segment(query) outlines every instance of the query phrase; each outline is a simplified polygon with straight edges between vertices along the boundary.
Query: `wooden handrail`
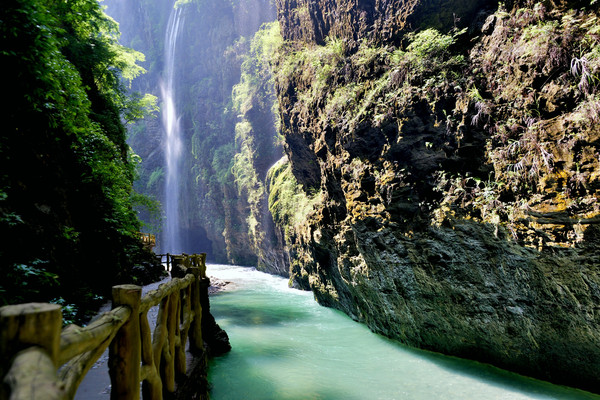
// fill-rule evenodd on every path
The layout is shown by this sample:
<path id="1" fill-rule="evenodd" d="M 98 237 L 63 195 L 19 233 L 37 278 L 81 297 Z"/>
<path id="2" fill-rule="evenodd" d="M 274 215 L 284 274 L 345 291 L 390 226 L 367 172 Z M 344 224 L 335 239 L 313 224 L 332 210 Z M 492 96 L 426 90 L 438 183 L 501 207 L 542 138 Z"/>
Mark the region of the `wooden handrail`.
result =
<path id="1" fill-rule="evenodd" d="M 156 255 L 162 264 L 164 258 L 167 271 L 171 271 L 173 266 L 181 265 L 187 268 L 192 267 L 197 267 L 201 269 L 201 277 L 206 279 L 206 253 L 202 253 L 189 255 L 185 253 L 178 255 L 166 253 Z"/>
<path id="2" fill-rule="evenodd" d="M 111 379 L 111 399 L 139 400 L 141 382 L 143 399 L 162 400 L 164 393 L 173 393 L 176 388 L 176 376 L 186 373 L 186 363 L 185 348 L 188 341 L 191 353 L 200 354 L 204 352 L 201 327 L 202 310 L 201 303 L 201 281 L 206 280 L 205 254 L 176 256 L 177 272 L 182 277 L 176 277 L 141 298 L 141 287 L 133 285 L 122 285 L 113 287 L 113 309 L 85 327 L 70 325 L 61 330 L 62 318 L 59 305 L 36 303 L 0 307 L 0 375 L 7 384 L 8 390 L 0 389 L 0 400 L 19 400 L 74 399 L 77 388 L 85 375 L 105 350 L 109 348 L 109 371 Z M 156 324 L 152 332 L 147 316 L 148 311 L 158 304 L 159 308 Z"/>
<path id="3" fill-rule="evenodd" d="M 153 234 L 138 232 L 140 240 L 147 246 L 148 246 L 152 248 L 156 245 L 156 236 Z"/>
<path id="4" fill-rule="evenodd" d="M 105 313 L 99 318 L 84 328 L 78 326 L 74 324 L 69 325 L 61 332 L 60 342 L 59 365 L 63 365 L 76 356 L 85 353 L 98 347 L 118 329 L 122 326 L 125 321 L 129 318 L 131 311 L 128 307 L 118 307 L 109 312 Z"/>
<path id="5" fill-rule="evenodd" d="M 0 398 L 14 400 L 36 399 L 35 395 L 40 392 L 43 400 L 56 400 L 64 398 L 64 392 L 56 378 L 56 370 L 58 363 L 59 344 L 62 321 L 61 309 L 59 305 L 40 303 L 29 303 L 0 308 L 0 375 L 8 387 L 7 393 L 5 385 L 0 385 Z"/>
<path id="6" fill-rule="evenodd" d="M 169 282 L 163 284 L 157 289 L 153 290 L 149 292 L 141 299 L 140 312 L 141 313 L 147 312 L 150 308 L 159 305 L 163 298 L 167 295 L 178 289 L 180 290 L 189 285 L 193 282 L 194 278 L 193 274 L 188 274 L 183 278 L 174 278 Z"/>

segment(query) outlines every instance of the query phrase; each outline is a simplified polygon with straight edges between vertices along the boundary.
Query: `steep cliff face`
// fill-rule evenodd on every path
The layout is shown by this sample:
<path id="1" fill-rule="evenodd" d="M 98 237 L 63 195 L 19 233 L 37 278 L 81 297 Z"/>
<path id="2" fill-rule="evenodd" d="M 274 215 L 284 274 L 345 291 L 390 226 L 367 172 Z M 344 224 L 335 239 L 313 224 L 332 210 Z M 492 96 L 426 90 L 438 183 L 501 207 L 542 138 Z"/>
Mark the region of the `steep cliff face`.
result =
<path id="1" fill-rule="evenodd" d="M 282 35 L 286 40 L 303 41 L 310 43 L 324 44 L 327 37 L 331 36 L 345 39 L 350 42 L 357 42 L 365 39 L 381 43 L 402 40 L 402 31 L 408 28 L 433 27 L 438 29 L 447 30 L 453 27 L 467 25 L 477 12 L 494 2 L 490 1 L 464 0 L 443 1 L 439 0 L 356 0 L 352 1 L 326 0 L 317 2 L 304 0 L 277 0 L 278 19 L 282 28 Z"/>
<path id="2" fill-rule="evenodd" d="M 600 333 L 598 306 L 600 298 L 599 251 L 600 130 L 597 126 L 599 115 L 600 34 L 596 4 L 577 2 L 568 4 L 530 3 L 491 8 L 476 2 L 419 2 L 398 4 L 324 1 L 306 3 L 278 2 L 278 13 L 284 37 L 293 40 L 283 49 L 277 65 L 277 88 L 290 171 L 313 200 L 311 216 L 287 229 L 295 285 L 313 290 L 319 302 L 342 310 L 377 331 L 414 346 L 484 361 L 541 378 L 594 390 L 599 387 Z"/>
<path id="3" fill-rule="evenodd" d="M 270 240 L 276 233 L 266 202 L 266 194 L 258 195 L 259 187 L 253 191 L 239 183 L 241 175 L 257 175 L 264 181 L 266 171 L 282 154 L 281 145 L 274 144 L 275 128 L 271 109 L 272 99 L 265 108 L 256 88 L 240 97 L 244 107 L 233 105 L 232 90 L 240 81 L 244 63 L 251 49 L 251 39 L 263 22 L 275 20 L 275 8 L 266 0 L 238 0 L 230 2 L 178 1 L 155 1 L 141 0 L 126 2 L 107 0 L 108 12 L 120 23 L 123 43 L 145 53 L 147 74 L 133 82 L 133 91 L 152 93 L 160 98 L 159 85 L 164 68 L 164 36 L 169 15 L 174 6 L 182 8 L 181 33 L 177 40 L 175 67 L 176 73 L 175 93 L 183 139 L 183 146 L 179 212 L 183 248 L 188 252 L 207 252 L 210 262 L 229 262 L 247 265 L 275 265 L 274 270 L 286 274 L 288 269 L 284 259 L 282 241 Z M 141 157 L 140 174 L 136 189 L 164 201 L 165 192 L 164 131 L 158 114 L 130 126 L 129 143 Z M 232 171 L 236 158 L 247 163 L 236 177 Z M 161 217 L 148 229 L 155 233 L 161 231 Z M 261 81 L 252 75 L 253 71 L 246 71 L 248 81 Z M 250 131 L 244 133 L 244 126 L 250 126 Z M 263 238 L 255 232 L 266 232 Z"/>
<path id="4" fill-rule="evenodd" d="M 269 191 L 267 185 L 267 174 L 272 165 L 283 156 L 283 150 L 278 131 L 278 123 L 274 109 L 276 98 L 271 62 L 277 48 L 282 44 L 279 26 L 275 21 L 263 25 L 249 42 L 249 48 L 244 57 L 240 82 L 233 88 L 232 97 L 234 110 L 238 116 L 236 126 L 235 149 L 236 153 L 233 159 L 232 171 L 239 194 L 246 200 L 245 223 L 250 244 L 250 249 L 257 257 L 256 265 L 261 270 L 284 276 L 289 276 L 289 260 L 285 246 L 281 228 L 275 225 L 268 204 Z"/>

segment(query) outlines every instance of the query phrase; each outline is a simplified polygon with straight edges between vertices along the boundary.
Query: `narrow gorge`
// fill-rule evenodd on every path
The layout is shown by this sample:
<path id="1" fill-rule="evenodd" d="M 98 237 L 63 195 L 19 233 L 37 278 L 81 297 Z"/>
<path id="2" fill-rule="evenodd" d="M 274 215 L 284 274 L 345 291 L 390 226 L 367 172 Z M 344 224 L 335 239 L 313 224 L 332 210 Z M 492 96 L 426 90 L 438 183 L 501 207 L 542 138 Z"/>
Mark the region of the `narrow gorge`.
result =
<path id="1" fill-rule="evenodd" d="M 155 84 L 167 69 L 161 60 L 168 15 L 174 5 L 185 20 L 177 46 L 175 103 L 180 111 L 182 154 L 178 213 L 183 252 L 206 251 L 210 261 L 258 266 L 260 270 L 290 278 L 290 286 L 313 291 L 319 304 L 339 309 L 376 332 L 414 347 L 481 361 L 534 377 L 596 392 L 600 386 L 600 251 L 598 247 L 600 214 L 600 26 L 597 1 L 422 1 L 277 0 L 276 5 L 260 0 L 160 2 L 106 0 L 108 14 L 120 23 L 122 43 L 146 54 L 146 74 L 134 80 L 131 89 L 160 95 Z M 130 125 L 129 143 L 142 160 L 136 189 L 165 203 L 166 172 L 160 118 L 156 115 Z M 159 234 L 162 222 L 144 213 L 143 217 Z"/>

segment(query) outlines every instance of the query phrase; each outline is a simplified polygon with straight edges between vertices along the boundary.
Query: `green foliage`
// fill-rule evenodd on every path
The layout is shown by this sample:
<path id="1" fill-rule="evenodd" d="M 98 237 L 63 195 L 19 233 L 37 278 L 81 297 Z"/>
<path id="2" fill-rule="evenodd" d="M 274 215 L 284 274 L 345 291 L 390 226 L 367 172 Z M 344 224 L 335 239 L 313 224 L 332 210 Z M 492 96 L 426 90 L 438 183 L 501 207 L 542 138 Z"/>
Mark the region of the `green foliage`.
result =
<path id="1" fill-rule="evenodd" d="M 59 287 L 59 276 L 56 274 L 47 270 L 48 267 L 46 262 L 39 260 L 34 260 L 27 264 L 21 264 L 15 265 L 7 271 L 6 276 L 0 284 L 0 304 L 3 305 L 35 300 L 42 298 L 45 292 L 50 288 L 54 288 Z"/>
<path id="2" fill-rule="evenodd" d="M 378 47 L 370 46 L 362 44 L 359 48 L 355 55 L 354 54 L 355 65 L 360 66 L 369 66 L 380 59 L 382 49 Z"/>
<path id="3" fill-rule="evenodd" d="M 427 29 L 417 33 L 412 32 L 407 35 L 406 38 L 410 43 L 407 47 L 407 52 L 411 61 L 418 61 L 435 58 L 443 56 L 454 41 L 453 37 L 449 35 L 443 35 L 438 31 L 434 29 Z"/>
<path id="4" fill-rule="evenodd" d="M 579 80 L 577 86 L 580 91 L 585 95 L 595 94 L 600 84 L 600 25 L 598 22 L 598 17 L 594 16 L 583 22 L 575 18 L 563 18 L 562 23 L 564 27 L 567 23 L 579 26 L 583 30 L 582 39 L 579 44 L 579 54 L 571 59 L 571 72 L 574 77 Z"/>
<path id="5" fill-rule="evenodd" d="M 325 106 L 325 115 L 331 119 L 335 119 L 339 113 L 345 110 L 350 110 L 354 111 L 355 107 L 357 107 L 357 100 L 364 90 L 363 86 L 353 83 L 337 88 L 329 98 Z"/>
<path id="6" fill-rule="evenodd" d="M 249 207 L 249 214 L 246 218 L 249 238 L 256 252 L 260 251 L 260 237 L 264 236 L 259 221 L 263 220 L 261 202 L 266 202 L 264 177 L 266 173 L 265 164 L 270 165 L 273 161 L 281 156 L 278 131 L 278 121 L 273 116 L 273 110 L 277 103 L 276 98 L 272 64 L 275 60 L 276 53 L 283 43 L 278 22 L 264 24 L 250 42 L 250 48 L 241 66 L 241 82 L 233 87 L 232 94 L 233 110 L 238 114 L 238 121 L 235 126 L 235 153 L 231 169 L 239 195 L 244 198 Z"/>
<path id="7" fill-rule="evenodd" d="M 457 85 L 463 78 L 462 70 L 466 64 L 465 56 L 452 47 L 467 30 L 454 31 L 445 35 L 432 28 L 422 31 L 406 35 L 406 48 L 379 47 L 362 41 L 354 54 L 348 54 L 342 41 L 328 37 L 324 46 L 304 46 L 296 49 L 282 48 L 277 76 L 278 85 L 285 88 L 289 82 L 294 82 L 297 100 L 295 104 L 296 112 L 300 114 L 318 109 L 319 117 L 330 124 L 351 122 L 347 129 L 351 131 L 353 126 L 369 120 L 379 127 L 389 116 L 391 104 L 401 104 L 410 100 L 414 92 L 423 92 L 433 102 L 439 89 L 444 86 Z M 349 80 L 345 75 L 348 70 L 355 71 L 356 76 Z"/>
<path id="8" fill-rule="evenodd" d="M 305 223 L 309 214 L 314 210 L 314 206 L 321 200 L 321 192 L 310 195 L 306 194 L 293 175 L 289 161 L 284 157 L 275 165 L 269 171 L 268 177 L 269 187 L 269 209 L 275 221 L 278 225 L 283 227 L 288 236 L 295 228 Z"/>
<path id="9" fill-rule="evenodd" d="M 276 80 L 284 87 L 294 76 L 294 80 L 298 83 L 300 90 L 298 94 L 300 102 L 310 103 L 323 96 L 334 75 L 341 67 L 346 55 L 346 49 L 344 44 L 340 39 L 332 38 L 327 38 L 324 46 L 304 44 L 303 47 L 296 49 L 289 49 L 282 47 L 280 51 L 279 63 L 276 73 Z"/>
<path id="10" fill-rule="evenodd" d="M 430 86 L 436 84 L 440 84 L 443 80 L 450 79 L 458 79 L 461 75 L 460 67 L 464 65 L 465 60 L 463 54 L 455 54 L 451 51 L 451 47 L 456 41 L 458 37 L 466 33 L 466 28 L 447 35 L 442 34 L 434 29 L 429 29 L 416 33 L 411 33 L 406 36 L 409 43 L 405 51 L 397 50 L 392 54 L 391 61 L 392 68 L 403 68 L 407 70 L 406 75 L 409 81 L 414 85 L 423 82 Z"/>
<path id="11" fill-rule="evenodd" d="M 116 280 L 125 280 L 129 269 L 144 252 L 136 234 L 140 225 L 132 205 L 132 183 L 135 176 L 136 160 L 125 140 L 125 129 L 122 122 L 134 101 L 124 93 L 121 81 L 143 72 L 134 62 L 141 59 L 140 54 L 121 47 L 117 42 L 118 32 L 116 23 L 104 15 L 98 3 L 93 0 L 58 2 L 43 0 L 20 1 L 7 0 L 0 11 L 0 35 L 3 45 L 0 51 L 0 61 L 11 79 L 4 88 L 12 95 L 11 102 L 3 108 L 4 133 L 0 139 L 0 164 L 5 174 L 0 177 L 0 233 L 3 238 L 0 255 L 12 279 L 4 284 L 1 301 L 7 303 L 36 300 L 45 301 L 62 295 L 70 301 L 92 291 L 106 292 Z"/>
<path id="12" fill-rule="evenodd" d="M 253 37 L 251 43 L 249 58 L 245 62 L 249 63 L 270 65 L 275 59 L 276 53 L 283 43 L 283 39 L 281 35 L 279 23 L 275 21 L 263 24 Z M 252 58 L 256 61 L 248 61 Z M 244 69 L 248 69 L 245 66 Z"/>
<path id="13" fill-rule="evenodd" d="M 490 158 L 498 165 L 507 165 L 506 171 L 499 172 L 497 177 L 501 178 L 512 187 L 515 192 L 528 192 L 527 187 L 535 187 L 537 182 L 541 176 L 552 171 L 554 156 L 549 150 L 552 146 L 544 140 L 545 134 L 543 130 L 542 124 L 532 121 L 531 125 L 527 127 L 517 140 L 508 140 L 507 146 L 499 146 L 490 151 Z M 507 129 L 504 127 L 500 127 L 501 131 Z"/>
<path id="14" fill-rule="evenodd" d="M 157 96 L 147 93 L 143 97 L 138 93 L 133 93 L 126 105 L 124 112 L 125 119 L 130 123 L 145 117 L 155 117 L 160 109 L 158 105 L 158 100 Z"/>
<path id="15" fill-rule="evenodd" d="M 50 304 L 51 303 L 57 304 L 61 306 L 62 315 L 63 319 L 63 326 L 64 326 L 78 322 L 78 308 L 76 304 L 68 303 L 64 298 L 61 297 L 50 300 Z"/>
<path id="16" fill-rule="evenodd" d="M 117 68 L 120 72 L 120 76 L 125 80 L 130 82 L 141 74 L 145 73 L 147 71 L 136 63 L 145 61 L 145 57 L 142 53 L 129 48 L 122 47 L 116 42 L 111 42 L 109 46 L 113 54 L 115 55 L 112 61 L 113 67 Z"/>
<path id="17" fill-rule="evenodd" d="M 162 221 L 162 205 L 157 199 L 149 195 L 140 194 L 132 191 L 131 200 L 132 205 L 136 211 L 145 213 L 148 217 L 144 220 L 150 222 L 141 222 L 141 227 L 145 229 L 145 232 L 152 233 L 159 232 Z"/>
<path id="18" fill-rule="evenodd" d="M 235 155 L 231 171 L 235 177 L 235 181 L 239 192 L 245 191 L 251 197 L 255 191 L 262 191 L 262 184 L 259 180 L 256 171 L 253 166 L 255 157 L 255 148 L 251 123 L 246 120 L 244 120 L 236 124 L 236 138 L 241 143 L 238 145 L 239 150 Z"/>
<path id="19" fill-rule="evenodd" d="M 215 174 L 214 176 L 219 183 L 223 184 L 227 184 L 232 177 L 231 172 L 233 165 L 233 144 L 230 143 L 219 147 L 214 151 L 212 163 L 212 167 Z"/>
<path id="20" fill-rule="evenodd" d="M 253 101 L 258 101 L 260 106 L 265 107 L 270 106 L 274 101 L 275 96 L 274 89 L 274 79 L 271 70 L 271 65 L 274 61 L 276 53 L 283 43 L 278 22 L 273 22 L 264 24 L 251 40 L 249 52 L 244 58 L 241 68 L 241 74 L 240 83 L 234 86 L 232 92 L 232 100 L 234 109 L 241 115 L 251 109 Z"/>
<path id="21" fill-rule="evenodd" d="M 157 167 L 150 175 L 150 176 L 147 183 L 147 188 L 149 189 L 151 188 L 164 178 L 164 171 L 162 167 Z"/>

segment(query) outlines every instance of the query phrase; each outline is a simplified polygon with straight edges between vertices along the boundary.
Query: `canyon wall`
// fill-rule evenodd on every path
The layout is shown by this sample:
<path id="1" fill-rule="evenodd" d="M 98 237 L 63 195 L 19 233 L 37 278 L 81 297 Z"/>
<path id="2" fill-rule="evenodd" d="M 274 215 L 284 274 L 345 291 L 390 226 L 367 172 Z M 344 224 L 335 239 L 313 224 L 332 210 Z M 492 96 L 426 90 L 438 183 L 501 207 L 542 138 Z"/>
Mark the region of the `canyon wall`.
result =
<path id="1" fill-rule="evenodd" d="M 159 1 L 139 0 L 126 2 L 106 0 L 107 11 L 120 25 L 122 43 L 144 53 L 147 73 L 134 80 L 131 86 L 131 91 L 157 95 L 161 107 L 160 83 L 164 78 L 164 40 L 167 21 L 174 6 L 182 9 L 181 28 L 175 51 L 175 101 L 182 130 L 182 163 L 179 210 L 180 228 L 184 252 L 207 252 L 209 261 L 258 266 L 286 276 L 289 268 L 280 230 L 274 224 L 267 205 L 267 193 L 264 189 L 265 171 L 283 155 L 281 144 L 276 139 L 278 135 L 272 107 L 275 98 L 273 87 L 265 73 L 268 67 L 257 54 L 260 44 L 252 44 L 252 39 L 262 24 L 275 19 L 275 6 L 266 0 L 238 0 L 231 2 L 182 1 L 166 0 Z M 159 111 L 129 126 L 128 142 L 141 159 L 136 190 L 165 203 L 165 185 L 164 134 Z M 154 216 L 142 209 L 140 215 L 149 224 L 144 229 L 160 236 L 164 220 L 160 206 Z M 256 78 L 252 73 L 261 71 L 264 78 Z M 159 240 L 157 251 L 164 251 Z"/>
<path id="2" fill-rule="evenodd" d="M 600 145 L 600 34 L 596 2 L 517 2 L 502 4 L 462 1 L 277 1 L 278 17 L 285 40 L 275 64 L 277 93 L 287 160 L 271 179 L 290 173 L 310 202 L 308 217 L 295 221 L 274 216 L 285 228 L 291 260 L 291 282 L 297 287 L 312 290 L 320 303 L 339 309 L 376 331 L 412 346 L 483 361 L 535 377 L 597 391 L 600 384 L 600 273 L 599 235 Z"/>

